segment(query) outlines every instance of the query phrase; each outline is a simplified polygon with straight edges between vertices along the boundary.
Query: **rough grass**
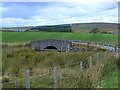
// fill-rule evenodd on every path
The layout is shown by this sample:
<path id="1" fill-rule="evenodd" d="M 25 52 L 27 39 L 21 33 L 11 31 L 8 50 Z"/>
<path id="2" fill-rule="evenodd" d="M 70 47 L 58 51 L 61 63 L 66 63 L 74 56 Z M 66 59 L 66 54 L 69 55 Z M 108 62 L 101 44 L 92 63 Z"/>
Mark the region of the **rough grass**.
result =
<path id="1" fill-rule="evenodd" d="M 102 78 L 104 79 L 101 81 L 101 87 L 106 88 L 118 88 L 118 70 L 115 70 L 113 71 L 106 76 Z"/>
<path id="2" fill-rule="evenodd" d="M 117 69 L 116 63 L 117 63 L 115 59 L 112 57 L 110 57 L 110 59 L 103 63 L 94 65 L 93 64 L 92 68 L 84 69 L 83 73 L 80 72 L 80 60 L 84 62 L 84 61 L 87 62 L 89 57 L 94 55 L 97 53 L 93 52 L 37 52 L 23 46 L 3 46 L 3 57 L 2 55 L 3 61 L 3 69 L 2 67 L 3 72 L 3 76 L 8 76 L 8 77 L 7 81 L 16 80 L 16 79 L 20 79 L 21 80 L 15 83 L 17 84 L 8 84 L 8 87 L 24 87 L 25 85 L 25 79 L 21 79 L 25 77 L 25 72 L 28 68 L 30 70 L 31 82 L 31 87 L 38 88 L 53 88 L 54 86 L 54 72 L 53 74 L 54 68 L 54 64 L 57 64 L 57 69 L 58 83 L 58 87 L 61 88 L 81 88 L 86 87 L 88 88 L 95 87 L 99 86 L 99 82 L 104 78 L 101 77 L 107 76 L 109 72 L 113 71 L 116 67 Z M 110 61 L 109 62 L 109 63 L 106 62 Z M 73 65 L 68 65 L 71 64 Z"/>
<path id="3" fill-rule="evenodd" d="M 19 76 L 21 72 L 27 69 L 29 69 L 34 72 L 32 73 L 35 74 L 37 73 L 36 70 L 41 70 L 40 72 L 42 73 L 42 69 L 44 71 L 45 69 L 43 68 L 49 68 L 54 66 L 54 64 L 56 64 L 60 66 L 65 64 L 69 64 L 79 62 L 81 60 L 85 60 L 90 56 L 93 54 L 96 54 L 93 52 L 53 52 L 55 51 L 51 52 L 37 52 L 25 47 L 12 46 L 8 47 L 4 46 L 3 48 L 2 55 L 3 53 L 2 57 L 3 63 L 2 61 L 3 67 L 3 75 L 12 75 L 14 73 L 17 75 L 15 76 Z M 17 68 L 14 68 L 15 67 Z"/>
<path id="4" fill-rule="evenodd" d="M 60 32 L 62 33 L 58 32 L 3 32 L 2 35 L 2 42 L 5 43 L 21 43 L 28 42 L 32 40 L 36 40 L 49 39 L 70 39 L 74 40 L 72 39 L 79 40 L 84 40 L 89 41 L 102 42 L 117 43 L 118 37 L 117 35 L 107 34 L 100 34 L 84 33 L 64 33 Z"/>

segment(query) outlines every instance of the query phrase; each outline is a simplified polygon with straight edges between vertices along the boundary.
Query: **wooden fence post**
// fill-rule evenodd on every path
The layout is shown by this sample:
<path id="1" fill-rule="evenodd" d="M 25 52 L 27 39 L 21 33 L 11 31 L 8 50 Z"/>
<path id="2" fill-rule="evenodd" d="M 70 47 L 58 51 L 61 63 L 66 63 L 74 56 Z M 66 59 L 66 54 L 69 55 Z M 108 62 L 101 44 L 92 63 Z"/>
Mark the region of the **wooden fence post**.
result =
<path id="1" fill-rule="evenodd" d="M 25 82 L 26 90 L 30 90 L 30 71 L 28 70 L 26 70 L 26 75 L 25 79 L 26 81 Z"/>
<path id="2" fill-rule="evenodd" d="M 115 58 L 118 58 L 119 57 L 117 52 L 115 55 Z"/>
<path id="3" fill-rule="evenodd" d="M 58 85 L 57 76 L 57 72 L 56 63 L 54 66 L 54 89 L 56 90 L 57 87 L 58 89 Z"/>
<path id="4" fill-rule="evenodd" d="M 97 53 L 97 62 L 99 63 L 100 62 L 99 57 L 99 53 Z"/>
<path id="5" fill-rule="evenodd" d="M 105 61 L 107 58 L 106 59 L 107 53 L 105 51 L 104 56 Z"/>
<path id="6" fill-rule="evenodd" d="M 102 52 L 100 56 L 100 61 L 102 62 L 104 58 L 104 54 Z"/>
<path id="7" fill-rule="evenodd" d="M 81 60 L 80 62 L 80 70 L 82 73 L 83 69 L 83 64 Z"/>
<path id="8" fill-rule="evenodd" d="M 91 69 L 92 67 L 92 57 L 90 57 L 89 61 L 89 65 Z"/>

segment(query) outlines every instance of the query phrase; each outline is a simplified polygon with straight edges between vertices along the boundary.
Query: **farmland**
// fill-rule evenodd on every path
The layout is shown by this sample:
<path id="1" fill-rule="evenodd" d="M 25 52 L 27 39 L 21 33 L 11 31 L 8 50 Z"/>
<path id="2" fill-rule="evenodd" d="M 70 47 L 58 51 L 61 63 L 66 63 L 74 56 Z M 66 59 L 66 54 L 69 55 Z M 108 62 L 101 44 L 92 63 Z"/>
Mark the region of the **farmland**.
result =
<path id="1" fill-rule="evenodd" d="M 23 43 L 27 43 L 30 41 L 34 40 L 55 39 L 70 39 L 91 41 L 98 42 L 106 42 L 116 44 L 117 42 L 117 35 L 109 34 L 102 34 L 82 33 L 73 33 L 53 32 L 2 32 L 2 42 L 5 43 L 19 43 L 22 45 L 4 45 L 3 43 L 2 50 L 2 72 L 3 78 L 2 82 L 7 84 L 5 85 L 7 86 L 3 85 L 4 89 L 6 87 L 13 88 L 24 88 L 25 86 L 25 74 L 26 70 L 30 70 L 30 80 L 31 80 L 30 84 L 31 88 L 54 88 L 54 74 L 53 69 L 55 64 L 57 64 L 58 76 L 58 87 L 61 88 L 66 88 L 71 87 L 71 88 L 75 87 L 80 88 L 87 87 L 91 88 L 96 87 L 105 87 L 104 84 L 106 84 L 106 87 L 113 87 L 117 88 L 117 81 L 113 82 L 114 86 L 109 86 L 108 84 L 109 80 L 107 78 L 108 74 L 112 72 L 113 70 L 117 70 L 117 67 L 118 59 L 111 57 L 107 58 L 107 60 L 105 58 L 101 60 L 107 61 L 101 64 L 96 64 L 92 66 L 92 70 L 91 68 L 85 68 L 83 73 L 84 73 L 83 77 L 80 71 L 80 66 L 79 62 L 82 61 L 84 65 L 82 66 L 86 67 L 89 66 L 88 60 L 90 56 L 95 57 L 97 52 L 90 51 L 80 52 L 81 51 L 73 52 L 58 52 L 54 51 L 42 52 L 35 51 L 30 48 L 23 45 Z M 104 54 L 104 51 L 100 51 L 98 52 Z M 93 62 L 97 63 L 96 58 Z M 117 74 L 114 80 L 118 78 Z M 104 80 L 104 81 L 105 82 L 101 83 L 100 82 Z M 8 83 L 12 81 L 12 83 Z M 108 62 L 109 59 L 109 64 Z"/>
<path id="2" fill-rule="evenodd" d="M 100 34 L 84 33 L 71 33 L 55 32 L 2 32 L 2 43 L 21 43 L 28 42 L 33 40 L 37 40 L 52 39 L 63 39 L 78 40 L 92 41 L 97 42 L 106 42 L 116 44 L 118 41 L 118 37 L 117 35 L 109 34 Z"/>
<path id="3" fill-rule="evenodd" d="M 25 45 L 23 44 L 25 43 L 29 43 L 30 41 L 39 40 L 51 39 L 74 40 L 80 40 L 94 42 L 102 42 L 109 43 L 117 45 L 118 41 L 118 35 L 116 34 L 103 34 L 79 32 L 80 33 L 74 32 L 75 33 L 69 32 L 4 32 L 0 32 L 2 37 L 2 43 L 4 43 L 2 47 L 2 70 L 3 78 L 2 82 L 4 83 L 8 83 L 15 80 L 19 80 L 20 81 L 15 81 L 15 83 L 7 84 L 7 87 L 11 88 L 16 87 L 20 88 L 21 87 L 25 88 L 25 74 L 26 70 L 30 70 L 31 89 L 32 88 L 54 88 L 54 67 L 55 63 L 57 65 L 58 75 L 58 87 L 61 88 L 71 87 L 71 88 L 75 87 L 79 88 L 88 87 L 92 88 L 95 87 L 113 87 L 117 88 L 117 80 L 118 76 L 115 72 L 115 77 L 114 77 L 114 72 L 112 72 L 117 70 L 118 58 L 112 57 L 114 56 L 109 56 L 109 53 L 107 54 L 108 58 L 105 58 L 105 55 L 104 55 L 105 51 L 87 51 L 79 52 L 81 51 L 69 52 L 65 52 L 47 51 L 43 52 L 43 51 L 40 52 L 33 50 Z M 96 56 L 96 53 L 100 53 L 104 56 L 100 56 L 102 57 L 100 64 L 97 64 Z M 83 63 L 84 70 L 83 71 L 84 75 L 82 77 L 82 73 L 80 71 L 80 61 L 84 62 Z M 94 64 L 92 66 L 92 70 L 89 66 L 89 61 L 88 61 L 91 56 Z M 113 77 L 114 82 L 109 82 L 109 77 L 112 77 Z M 113 73 L 113 76 L 111 76 L 110 72 L 111 73 Z M 113 86 L 109 85 L 113 84 Z M 114 53 L 111 54 L 114 55 Z M 42 77 L 37 77 L 40 76 Z"/>

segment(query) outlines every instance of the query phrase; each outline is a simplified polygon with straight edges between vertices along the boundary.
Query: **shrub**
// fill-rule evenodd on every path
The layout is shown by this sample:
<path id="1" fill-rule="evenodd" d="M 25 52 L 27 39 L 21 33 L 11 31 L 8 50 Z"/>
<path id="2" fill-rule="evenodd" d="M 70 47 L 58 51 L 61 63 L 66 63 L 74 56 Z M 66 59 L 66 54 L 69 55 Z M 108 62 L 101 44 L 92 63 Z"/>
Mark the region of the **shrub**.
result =
<path id="1" fill-rule="evenodd" d="M 2 83 L 6 83 L 10 81 L 10 79 L 6 76 L 2 78 Z"/>
<path id="2" fill-rule="evenodd" d="M 113 70 L 118 68 L 118 58 L 117 60 L 111 57 L 112 58 L 110 58 L 106 61 L 104 62 L 104 66 L 102 72 L 102 76 L 108 75 L 107 74 L 112 72 Z"/>
<path id="3" fill-rule="evenodd" d="M 92 33 L 99 33 L 100 32 L 98 28 L 94 28 L 89 32 Z"/>

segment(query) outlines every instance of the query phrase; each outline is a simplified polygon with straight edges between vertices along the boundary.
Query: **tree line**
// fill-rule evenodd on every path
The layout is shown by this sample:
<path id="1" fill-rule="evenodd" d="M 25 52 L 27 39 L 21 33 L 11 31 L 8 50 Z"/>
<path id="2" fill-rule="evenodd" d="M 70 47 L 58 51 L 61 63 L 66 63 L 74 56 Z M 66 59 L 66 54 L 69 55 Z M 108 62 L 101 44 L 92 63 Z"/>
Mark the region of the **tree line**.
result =
<path id="1" fill-rule="evenodd" d="M 71 27 L 70 25 L 57 25 L 55 26 L 39 26 L 31 28 L 30 31 L 36 31 L 49 32 L 72 32 Z"/>

